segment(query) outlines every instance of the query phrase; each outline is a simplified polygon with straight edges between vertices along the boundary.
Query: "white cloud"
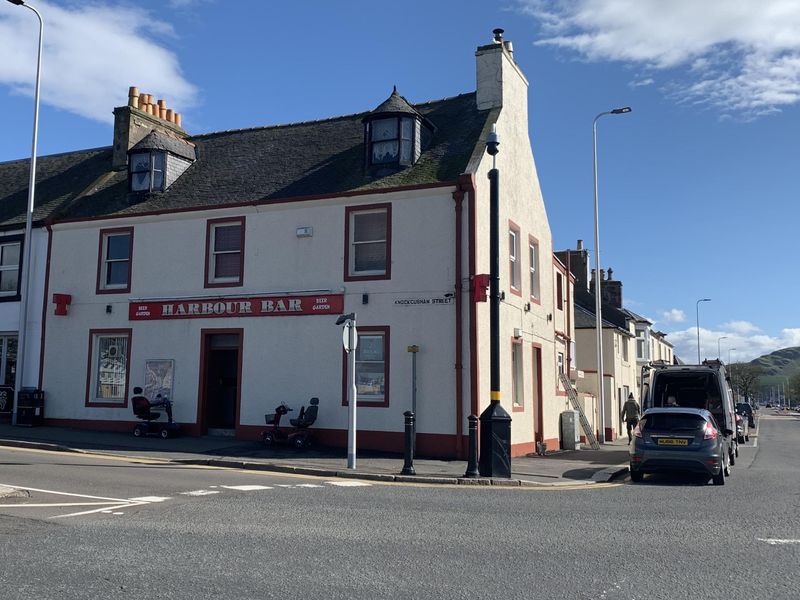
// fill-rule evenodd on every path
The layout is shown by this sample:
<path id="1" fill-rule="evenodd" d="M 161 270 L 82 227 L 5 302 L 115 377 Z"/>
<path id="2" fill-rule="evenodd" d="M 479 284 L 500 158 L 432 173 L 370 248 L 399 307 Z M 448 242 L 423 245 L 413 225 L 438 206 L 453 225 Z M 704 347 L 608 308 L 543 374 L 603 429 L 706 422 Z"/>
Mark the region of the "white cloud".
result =
<path id="1" fill-rule="evenodd" d="M 648 77 L 643 79 L 636 80 L 629 82 L 628 86 L 634 89 L 638 87 L 643 87 L 653 85 L 656 81 L 652 78 Z"/>
<path id="2" fill-rule="evenodd" d="M 765 335 L 757 326 L 745 321 L 735 321 L 724 325 L 721 330 L 710 330 L 700 327 L 700 339 L 701 359 L 718 357 L 727 363 L 729 359 L 733 362 L 746 362 L 783 348 L 800 346 L 800 328 L 785 328 L 776 336 Z M 697 327 L 691 327 L 687 329 L 668 333 L 667 340 L 675 346 L 675 354 L 686 363 L 697 363 Z"/>
<path id="3" fill-rule="evenodd" d="M 669 322 L 682 322 L 686 320 L 685 312 L 681 310 L 673 308 L 667 311 L 662 311 L 661 314 L 663 320 Z"/>
<path id="4" fill-rule="evenodd" d="M 112 107 L 126 104 L 128 87 L 135 84 L 143 91 L 168 100 L 168 105 L 181 112 L 192 106 L 197 89 L 183 77 L 176 55 L 158 43 L 161 39 L 175 36 L 172 27 L 144 10 L 104 3 L 82 4 L 66 7 L 39 0 L 37 8 L 45 20 L 41 91 L 41 102 L 103 123 L 112 121 Z M 38 39 L 38 20 L 29 10 L 3 3 L 0 20 L 0 82 L 18 93 L 33 95 Z"/>
<path id="5" fill-rule="evenodd" d="M 760 328 L 751 323 L 747 321 L 732 321 L 727 323 L 726 323 L 721 326 L 723 329 L 730 330 L 736 333 L 744 335 L 760 331 Z"/>
<path id="6" fill-rule="evenodd" d="M 618 61 L 646 68 L 655 75 L 666 73 L 672 96 L 696 104 L 714 106 L 723 112 L 732 111 L 748 117 L 777 111 L 800 100 L 800 4 L 795 0 L 761 0 L 757 2 L 721 0 L 586 0 L 516 0 L 522 11 L 537 18 L 544 36 L 536 43 L 573 51 L 591 61 Z"/>

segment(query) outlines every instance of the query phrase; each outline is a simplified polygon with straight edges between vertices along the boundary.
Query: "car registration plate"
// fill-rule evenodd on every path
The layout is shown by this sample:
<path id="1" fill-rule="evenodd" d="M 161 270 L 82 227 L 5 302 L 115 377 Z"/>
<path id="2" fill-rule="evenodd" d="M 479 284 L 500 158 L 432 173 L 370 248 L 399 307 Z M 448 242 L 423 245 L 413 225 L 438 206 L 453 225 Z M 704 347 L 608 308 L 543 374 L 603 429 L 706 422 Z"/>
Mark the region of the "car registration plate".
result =
<path id="1" fill-rule="evenodd" d="M 660 438 L 656 441 L 658 445 L 673 446 L 688 446 L 689 440 L 685 438 Z"/>

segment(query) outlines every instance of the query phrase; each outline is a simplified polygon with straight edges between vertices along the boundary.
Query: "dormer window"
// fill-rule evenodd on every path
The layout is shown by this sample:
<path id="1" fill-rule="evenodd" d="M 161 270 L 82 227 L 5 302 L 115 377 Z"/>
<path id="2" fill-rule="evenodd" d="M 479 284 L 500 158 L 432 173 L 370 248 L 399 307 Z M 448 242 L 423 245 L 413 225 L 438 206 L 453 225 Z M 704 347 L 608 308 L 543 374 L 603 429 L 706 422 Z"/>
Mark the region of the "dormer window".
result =
<path id="1" fill-rule="evenodd" d="M 372 165 L 385 164 L 395 164 L 408 165 L 412 163 L 416 124 L 416 119 L 407 117 L 395 117 L 383 119 L 376 119 L 370 123 L 370 160 Z"/>
<path id="2" fill-rule="evenodd" d="M 394 89 L 390 97 L 375 109 L 369 112 L 363 119 L 365 126 L 365 165 L 370 175 L 380 177 L 385 176 L 416 163 L 430 139 L 435 128 L 432 123 L 413 107 Z"/>
<path id="3" fill-rule="evenodd" d="M 141 152 L 131 153 L 130 158 L 130 188 L 132 192 L 159 192 L 164 190 L 166 159 L 166 153 L 162 151 L 153 151 L 151 152 Z"/>

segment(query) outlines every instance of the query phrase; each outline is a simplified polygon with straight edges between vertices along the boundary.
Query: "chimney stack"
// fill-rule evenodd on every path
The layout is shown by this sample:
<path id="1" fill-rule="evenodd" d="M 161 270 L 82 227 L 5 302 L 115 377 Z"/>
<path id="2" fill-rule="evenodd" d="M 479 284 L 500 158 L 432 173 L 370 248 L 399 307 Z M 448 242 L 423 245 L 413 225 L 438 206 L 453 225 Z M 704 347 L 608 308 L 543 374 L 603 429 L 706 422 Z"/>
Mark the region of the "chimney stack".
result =
<path id="1" fill-rule="evenodd" d="M 583 244 L 583 240 L 582 239 L 578 239 L 577 242 L 577 251 L 579 251 L 580 252 L 584 250 Z"/>
<path id="2" fill-rule="evenodd" d="M 114 108 L 115 117 L 112 168 L 116 170 L 121 170 L 127 166 L 127 151 L 152 131 L 156 130 L 180 138 L 188 137 L 187 132 L 181 128 L 181 114 L 168 108 L 166 100 L 160 98 L 156 104 L 152 94 L 140 92 L 138 87 L 130 86 L 128 93 L 128 101 L 126 106 Z"/>

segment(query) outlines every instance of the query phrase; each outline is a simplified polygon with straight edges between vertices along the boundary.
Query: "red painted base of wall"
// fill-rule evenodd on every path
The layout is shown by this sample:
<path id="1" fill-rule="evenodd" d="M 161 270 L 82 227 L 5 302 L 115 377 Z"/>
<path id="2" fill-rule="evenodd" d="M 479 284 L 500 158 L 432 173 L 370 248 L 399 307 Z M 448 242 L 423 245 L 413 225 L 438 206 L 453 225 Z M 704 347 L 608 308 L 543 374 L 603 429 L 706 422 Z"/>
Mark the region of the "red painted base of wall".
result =
<path id="1" fill-rule="evenodd" d="M 357 437 L 357 449 L 389 452 L 402 454 L 404 450 L 404 433 L 397 432 L 359 431 Z M 419 433 L 417 437 L 417 456 L 424 457 L 456 459 L 456 436 L 451 435 Z M 45 419 L 45 425 L 89 430 L 132 433 L 135 425 L 141 421 L 58 419 Z M 347 449 L 347 430 L 313 429 L 314 438 L 317 443 L 324 446 Z M 240 425 L 235 428 L 235 439 L 259 441 L 267 426 Z M 181 423 L 182 434 L 192 437 L 201 437 L 200 425 Z M 466 448 L 468 441 L 465 436 L 462 446 Z"/>

